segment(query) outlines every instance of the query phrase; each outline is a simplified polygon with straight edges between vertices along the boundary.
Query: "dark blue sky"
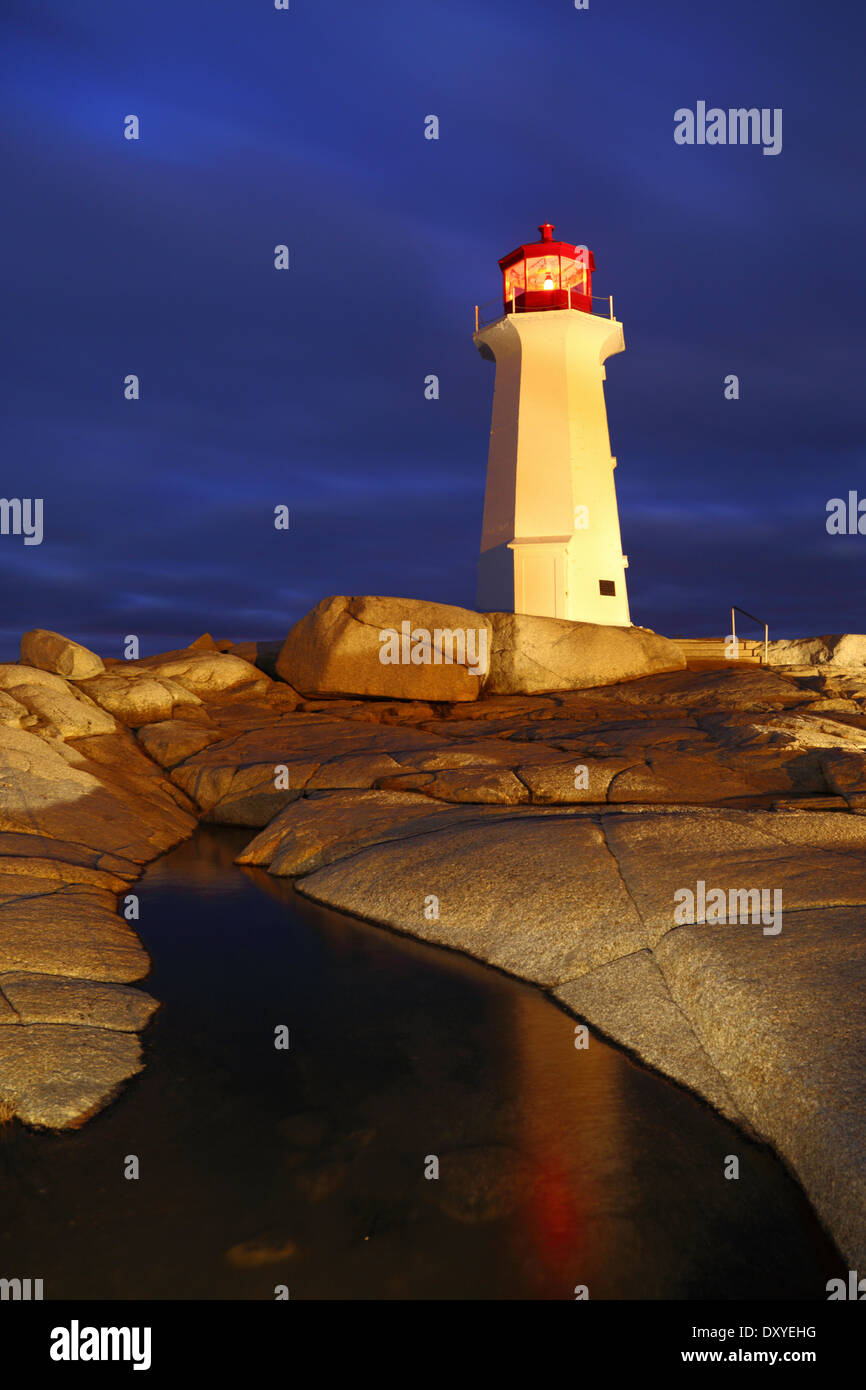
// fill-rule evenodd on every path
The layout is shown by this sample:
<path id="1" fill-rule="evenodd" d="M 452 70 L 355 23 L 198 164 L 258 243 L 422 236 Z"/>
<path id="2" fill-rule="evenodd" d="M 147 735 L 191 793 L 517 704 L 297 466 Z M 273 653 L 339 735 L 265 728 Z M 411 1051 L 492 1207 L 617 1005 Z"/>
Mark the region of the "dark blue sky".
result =
<path id="1" fill-rule="evenodd" d="M 494 374 L 472 345 L 473 305 L 498 293 L 497 259 L 551 220 L 561 236 L 594 249 L 597 293 L 613 292 L 628 351 L 608 363 L 607 396 L 633 620 L 672 634 L 723 633 L 732 601 L 768 619 L 773 636 L 865 629 L 866 537 L 826 535 L 826 500 L 866 486 L 863 458 L 864 219 L 862 58 L 866 29 L 860 3 L 742 0 L 711 6 L 684 0 L 594 0 L 580 13 L 566 0 L 450 0 L 426 4 L 300 0 L 278 13 L 270 0 L 79 0 L 59 6 L 4 0 L 5 191 L 3 375 L 8 393 L 2 495 L 45 498 L 45 542 L 0 535 L 3 653 L 14 656 L 21 630 L 46 625 L 118 656 L 123 634 L 138 632 L 145 653 L 210 632 L 236 639 L 279 636 L 325 593 L 390 593 L 473 605 Z M 673 112 L 697 104 L 783 108 L 783 153 L 767 158 L 758 147 L 677 147 Z M 140 375 L 142 400 L 123 400 L 123 377 Z M 275 244 L 289 244 L 292 269 L 273 270 Z M 738 373 L 742 399 L 724 401 L 723 378 Z M 123 117 L 140 116 L 141 140 L 123 140 Z M 425 374 L 440 375 L 441 400 L 424 400 Z M 273 530 L 273 507 L 290 507 L 290 531 Z M 422 138 L 428 113 L 441 119 L 439 142 Z"/>

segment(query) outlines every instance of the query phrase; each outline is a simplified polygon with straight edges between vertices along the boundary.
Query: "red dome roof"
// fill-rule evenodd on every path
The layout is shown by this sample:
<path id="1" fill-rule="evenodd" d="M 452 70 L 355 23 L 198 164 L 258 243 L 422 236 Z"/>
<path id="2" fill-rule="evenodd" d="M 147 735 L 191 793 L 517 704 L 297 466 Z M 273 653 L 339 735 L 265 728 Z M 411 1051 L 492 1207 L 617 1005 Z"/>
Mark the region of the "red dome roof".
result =
<path id="1" fill-rule="evenodd" d="M 586 263 L 590 272 L 595 269 L 594 255 L 585 245 L 562 242 L 552 239 L 555 228 L 552 223 L 546 222 L 538 227 L 542 239 L 537 242 L 523 244 L 498 261 L 503 271 L 520 259 L 549 255 L 560 255 L 573 260 L 581 258 L 583 252 L 588 257 Z"/>

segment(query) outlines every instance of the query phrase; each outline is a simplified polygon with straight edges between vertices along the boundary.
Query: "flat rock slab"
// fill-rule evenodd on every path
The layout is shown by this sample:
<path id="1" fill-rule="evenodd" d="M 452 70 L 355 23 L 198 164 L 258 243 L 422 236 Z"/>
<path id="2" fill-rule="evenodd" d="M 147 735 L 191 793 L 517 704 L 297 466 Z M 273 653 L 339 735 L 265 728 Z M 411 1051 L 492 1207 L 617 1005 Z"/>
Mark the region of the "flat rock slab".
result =
<path id="1" fill-rule="evenodd" d="M 515 774 L 526 788 L 533 803 L 540 804 L 603 803 L 609 799 L 611 788 L 620 773 L 633 764 L 629 757 L 586 756 L 581 752 L 579 756 L 573 753 L 568 757 L 553 758 L 545 763 L 528 765 L 520 762 Z"/>
<path id="2" fill-rule="evenodd" d="M 73 747 L 58 739 L 51 741 L 28 731 L 0 728 L 0 830 L 55 838 L 144 863 L 189 834 L 196 821 L 168 793 L 163 779 L 151 775 L 159 771 L 147 759 L 149 774 L 136 773 L 136 759 L 142 756 L 128 733 L 122 740 L 110 735 L 84 741 L 84 747 Z"/>
<path id="3" fill-rule="evenodd" d="M 617 773 L 608 787 L 606 799 L 610 802 L 680 802 L 696 804 L 760 797 L 769 793 L 785 795 L 793 789 L 785 758 L 777 757 L 766 766 L 766 776 L 762 777 L 760 759 L 751 759 L 747 768 L 740 769 L 729 764 L 731 760 L 719 756 L 718 751 L 711 748 L 702 756 L 674 751 L 647 749 L 646 759 Z M 817 766 L 814 777 L 806 789 L 823 791 L 825 784 Z"/>
<path id="4" fill-rule="evenodd" d="M 123 985 L 20 971 L 0 974 L 0 996 L 13 1012 L 14 1018 L 0 1021 L 16 1022 L 22 1025 L 38 1023 L 66 1023 L 134 1033 L 145 1027 L 158 1006 L 157 1001 L 143 991 Z"/>
<path id="5" fill-rule="evenodd" d="M 22 892 L 49 892 L 70 884 L 84 885 L 116 893 L 120 892 L 134 875 L 120 875 L 102 869 L 46 857 L 17 855 L 4 858 L 0 857 L 0 900 L 20 896 Z M 21 880 L 27 880 L 27 888 L 22 885 Z"/>
<path id="6" fill-rule="evenodd" d="M 298 726 L 291 715 L 282 722 L 222 740 L 200 730 L 195 742 L 210 745 L 173 766 L 172 777 L 213 821 L 262 826 L 292 797 L 283 796 L 275 778 L 279 767 L 287 769 L 282 782 L 297 792 L 357 787 L 417 791 L 438 800 L 498 804 L 648 803 L 715 803 L 727 799 L 761 803 L 765 798 L 827 791 L 820 759 L 799 749 L 793 756 L 786 748 L 745 753 L 712 743 L 707 735 L 695 732 L 693 742 L 702 752 L 682 746 L 663 724 L 645 723 L 638 737 L 602 738 L 597 730 L 578 737 L 575 726 L 558 723 L 543 741 L 537 728 L 521 728 L 521 735 L 480 742 L 463 731 L 454 736 L 447 721 L 437 731 L 360 727 L 348 720 L 323 728 Z"/>
<path id="7" fill-rule="evenodd" d="M 772 905 L 776 891 L 781 893 L 782 921 L 786 913 L 801 908 L 866 903 L 866 825 L 860 817 L 844 817 L 849 828 L 844 850 L 821 846 L 817 841 L 821 821 L 827 813 L 808 813 L 802 833 L 807 837 L 798 845 L 781 839 L 776 830 L 777 821 L 792 827 L 795 818 L 768 812 L 712 811 L 681 814 L 673 818 L 646 813 L 628 818 L 604 817 L 605 833 L 624 880 L 654 942 L 683 920 L 682 889 L 692 892 L 697 907 L 699 881 L 709 890 L 765 890 Z M 829 812 L 834 829 L 842 818 Z"/>
<path id="8" fill-rule="evenodd" d="M 338 719 L 326 715 L 289 712 L 282 717 L 272 716 L 257 727 L 241 730 L 230 726 L 224 739 L 190 757 L 174 774 L 175 781 L 183 768 L 229 768 L 280 763 L 320 764 L 334 762 L 344 756 L 379 753 L 415 756 L 431 755 L 442 749 L 444 742 L 435 735 L 412 728 Z"/>
<path id="9" fill-rule="evenodd" d="M 138 738 L 148 755 L 164 768 L 171 768 L 204 749 L 211 743 L 223 740 L 225 736 L 221 729 L 188 722 L 179 718 L 153 722 L 142 728 L 138 734 Z"/>
<path id="10" fill-rule="evenodd" d="M 345 790 L 306 796 L 285 809 L 254 839 L 236 859 L 239 864 L 266 866 L 276 876 L 292 876 L 306 874 L 371 845 L 447 828 L 466 822 L 479 825 L 506 814 L 499 808 L 435 807 L 426 796 L 400 792 Z"/>
<path id="11" fill-rule="evenodd" d="M 684 926 L 668 934 L 654 950 L 669 989 L 746 1119 L 788 1160 L 854 1269 L 866 1263 L 866 908 L 839 908 L 791 912 L 779 937 L 768 938 L 756 927 Z"/>
<path id="12" fill-rule="evenodd" d="M 64 865 L 68 864 L 95 868 L 131 880 L 138 876 L 139 866 L 132 861 L 119 856 L 103 853 L 88 846 L 43 835 L 3 830 L 0 834 L 0 856 L 4 872 L 12 871 L 12 861 L 20 857 L 28 859 L 35 857 L 50 860 L 65 878 Z"/>
<path id="13" fill-rule="evenodd" d="M 513 805 L 529 802 L 530 796 L 528 788 L 511 769 L 485 767 L 433 772 L 413 772 L 377 777 L 375 785 L 380 788 L 411 791 L 417 790 L 434 799 L 453 803 Z"/>
<path id="14" fill-rule="evenodd" d="M 785 844 L 810 850 L 820 848 L 843 854 L 862 855 L 866 852 L 866 825 L 860 817 L 836 812 L 810 812 L 806 814 L 800 809 L 788 808 L 785 814 L 773 814 L 770 819 L 765 812 L 755 817 L 755 823 Z"/>
<path id="15" fill-rule="evenodd" d="M 844 797 L 851 807 L 860 810 L 866 803 L 866 759 L 862 752 L 855 752 L 835 750 L 821 758 L 821 766 L 829 787 L 838 794 Z"/>
<path id="16" fill-rule="evenodd" d="M 380 776 L 403 773 L 404 761 L 440 752 L 443 744 L 433 736 L 412 729 L 334 720 L 312 714 L 290 714 L 248 731 L 231 731 L 228 737 L 205 748 L 173 768 L 171 779 L 191 797 L 209 820 L 221 823 L 262 827 L 306 788 L 371 787 Z"/>
<path id="17" fill-rule="evenodd" d="M 7 898 L 0 903 L 0 973 L 22 970 L 87 979 L 126 983 L 142 978 L 149 970 L 149 958 L 137 935 L 120 915 L 113 895 L 81 885 L 73 885 L 52 891 Z"/>
<path id="18" fill-rule="evenodd" d="M 492 819 L 446 824 L 433 832 L 420 816 L 399 826 L 386 810 L 369 834 L 402 837 L 361 849 L 342 811 L 322 805 L 314 835 L 335 861 L 299 881 L 299 891 L 320 902 L 471 955 L 546 987 L 578 1015 L 769 1142 L 797 1174 L 853 1268 L 866 1258 L 866 821 L 849 813 L 700 810 L 689 808 L 554 811 L 513 808 Z M 700 880 L 708 887 L 782 889 L 782 930 L 768 935 L 761 925 L 676 922 L 674 893 Z M 293 868 L 303 864 L 303 848 L 282 836 Z"/>
<path id="19" fill-rule="evenodd" d="M 722 1076 L 699 1040 L 688 1018 L 674 1001 L 664 977 L 650 951 L 645 950 L 621 958 L 555 988 L 553 993 L 575 1013 L 636 1054 L 641 1060 L 706 1098 L 715 1108 L 735 1122 L 743 1123 L 743 1117 L 733 1100 Z"/>
<path id="20" fill-rule="evenodd" d="M 599 828 L 586 818 L 574 816 L 524 816 L 514 813 L 500 821 L 465 825 L 370 848 L 300 880 L 299 891 L 316 900 L 425 939 L 461 949 L 507 971 L 546 985 L 557 984 L 649 944 L 647 934 Z"/>
<path id="21" fill-rule="evenodd" d="M 209 704 L 204 723 L 164 720 L 141 733 L 142 741 L 211 822 L 261 827 L 293 799 L 275 779 L 282 766 L 293 793 L 357 787 L 415 791 L 442 802 L 491 804 L 574 804 L 603 801 L 613 804 L 766 804 L 769 799 L 823 796 L 831 790 L 828 758 L 862 757 L 866 732 L 812 710 L 818 695 L 772 673 L 752 670 L 658 675 L 613 686 L 540 697 L 496 697 L 468 705 L 443 703 L 431 719 L 432 706 L 407 701 L 401 713 L 394 701 L 320 700 L 280 709 L 271 694 L 245 706 L 245 724 L 235 707 Z"/>
<path id="22" fill-rule="evenodd" d="M 53 1129 L 77 1128 L 112 1100 L 122 1083 L 142 1069 L 140 1042 L 135 1034 L 99 1028 L 59 1024 L 0 1025 L 0 1114 L 17 1116 L 24 1124 Z"/>
<path id="23" fill-rule="evenodd" d="M 782 708 L 807 704 L 811 697 L 793 679 L 755 667 L 735 668 L 699 673 L 689 671 L 657 675 L 587 692 L 597 702 L 614 701 L 621 705 L 630 705 L 649 711 L 660 706 L 670 711 L 731 710 L 746 710 L 756 712 L 770 712 Z"/>

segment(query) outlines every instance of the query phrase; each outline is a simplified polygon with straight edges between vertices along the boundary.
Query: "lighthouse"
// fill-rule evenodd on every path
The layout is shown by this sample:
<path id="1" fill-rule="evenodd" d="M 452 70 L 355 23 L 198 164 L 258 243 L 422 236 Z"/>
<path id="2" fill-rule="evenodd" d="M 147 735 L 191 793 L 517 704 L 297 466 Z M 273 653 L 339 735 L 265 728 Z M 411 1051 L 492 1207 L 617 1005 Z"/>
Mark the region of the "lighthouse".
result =
<path id="1" fill-rule="evenodd" d="M 539 227 L 541 241 L 522 245 L 499 261 L 502 274 L 502 312 L 486 326 L 477 321 L 474 341 L 482 357 L 495 363 L 494 397 L 479 568 L 478 605 L 482 611 L 503 611 L 614 625 L 630 626 L 622 547 L 603 385 L 606 358 L 625 349 L 623 329 L 607 299 L 602 313 L 593 313 L 592 278 L 595 260 L 587 247 L 554 240 L 554 227 L 547 222 Z"/>

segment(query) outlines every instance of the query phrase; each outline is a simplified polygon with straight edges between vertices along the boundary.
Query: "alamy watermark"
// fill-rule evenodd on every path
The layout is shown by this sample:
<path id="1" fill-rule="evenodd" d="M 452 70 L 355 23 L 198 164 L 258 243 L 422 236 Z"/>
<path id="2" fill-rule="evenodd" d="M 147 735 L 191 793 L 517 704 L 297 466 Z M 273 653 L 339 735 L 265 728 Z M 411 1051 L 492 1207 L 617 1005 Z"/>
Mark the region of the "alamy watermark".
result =
<path id="1" fill-rule="evenodd" d="M 826 504 L 827 519 L 825 523 L 827 533 L 831 535 L 866 535 L 866 498 L 861 499 L 856 490 L 849 490 L 847 500 L 842 498 L 830 498 Z"/>
<path id="2" fill-rule="evenodd" d="M 842 1278 L 831 1278 L 826 1285 L 828 1296 L 828 1301 L 850 1300 L 855 1301 L 866 1301 L 866 1278 L 858 1278 L 858 1271 L 849 1269 L 847 1285 Z"/>
<path id="3" fill-rule="evenodd" d="M 698 879 L 695 890 L 680 887 L 674 894 L 674 920 L 677 925 L 706 924 L 763 924 L 763 935 L 777 935 L 782 929 L 782 890 L 765 888 L 737 889 L 707 888 L 705 881 Z"/>
<path id="4" fill-rule="evenodd" d="M 24 545 L 40 545 L 43 539 L 43 499 L 19 498 L 0 498 L 0 535 L 24 535 Z"/>
<path id="5" fill-rule="evenodd" d="M 43 1288 L 44 1282 L 42 1278 L 12 1278 L 2 1277 L 0 1281 L 0 1300 L 25 1301 L 41 1301 L 43 1297 Z"/>
<path id="6" fill-rule="evenodd" d="M 782 151 L 782 108 L 708 108 L 705 101 L 699 100 L 694 111 L 689 108 L 678 108 L 674 114 L 674 140 L 679 145 L 763 145 L 763 155 L 779 155 Z"/>
<path id="7" fill-rule="evenodd" d="M 474 629 L 439 629 L 413 628 L 409 620 L 403 620 L 400 631 L 392 628 L 379 630 L 380 648 L 379 659 L 382 664 L 408 664 L 423 665 L 460 664 L 476 677 L 487 673 L 487 644 L 488 634 L 486 628 Z"/>
<path id="8" fill-rule="evenodd" d="M 50 1358 L 55 1361 L 121 1361 L 132 1362 L 133 1371 L 148 1370 L 151 1364 L 152 1331 L 150 1327 L 129 1327 L 81 1326 L 77 1319 L 73 1319 L 69 1327 L 57 1326 L 51 1332 Z"/>

